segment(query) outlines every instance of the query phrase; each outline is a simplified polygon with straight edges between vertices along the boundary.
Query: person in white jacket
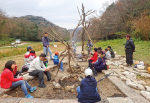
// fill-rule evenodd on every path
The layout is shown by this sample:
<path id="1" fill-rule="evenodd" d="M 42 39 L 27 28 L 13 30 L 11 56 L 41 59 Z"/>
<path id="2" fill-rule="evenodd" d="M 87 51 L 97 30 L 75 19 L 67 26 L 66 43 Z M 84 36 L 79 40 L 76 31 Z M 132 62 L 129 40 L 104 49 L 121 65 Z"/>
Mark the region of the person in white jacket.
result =
<path id="1" fill-rule="evenodd" d="M 106 54 L 105 58 L 108 59 L 112 58 L 111 57 L 110 51 L 107 50 L 109 49 L 105 49 L 105 56 Z"/>
<path id="2" fill-rule="evenodd" d="M 46 87 L 44 83 L 44 72 L 46 74 L 48 82 L 49 81 L 51 80 L 51 76 L 49 70 L 50 72 L 50 68 L 46 68 L 43 62 L 44 58 L 45 60 L 46 54 L 42 53 L 41 52 L 40 56 L 35 58 L 31 63 L 29 67 L 29 70 L 28 71 L 30 76 L 38 76 L 39 78 L 39 87 L 43 88 Z"/>

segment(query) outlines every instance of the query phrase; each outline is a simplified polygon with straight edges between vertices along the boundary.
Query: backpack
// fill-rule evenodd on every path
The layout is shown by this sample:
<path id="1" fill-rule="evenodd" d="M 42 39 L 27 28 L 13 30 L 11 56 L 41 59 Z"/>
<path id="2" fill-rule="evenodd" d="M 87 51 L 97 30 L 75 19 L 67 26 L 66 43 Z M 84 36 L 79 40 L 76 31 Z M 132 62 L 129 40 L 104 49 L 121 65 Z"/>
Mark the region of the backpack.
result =
<path id="1" fill-rule="evenodd" d="M 23 72 L 27 72 L 29 69 L 30 64 L 28 63 L 24 65 L 23 65 L 20 72 L 23 73 Z"/>

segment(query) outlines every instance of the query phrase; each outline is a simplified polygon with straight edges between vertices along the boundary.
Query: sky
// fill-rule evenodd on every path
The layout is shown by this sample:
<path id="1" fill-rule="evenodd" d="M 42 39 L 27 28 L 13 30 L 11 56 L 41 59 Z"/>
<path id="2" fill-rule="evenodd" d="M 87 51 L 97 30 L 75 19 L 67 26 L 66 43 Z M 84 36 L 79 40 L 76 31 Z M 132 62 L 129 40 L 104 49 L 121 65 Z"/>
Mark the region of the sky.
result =
<path id="1" fill-rule="evenodd" d="M 101 9 L 104 10 L 104 8 L 113 2 L 115 0 L 0 0 L 0 9 L 1 9 L 10 17 L 18 17 L 28 15 L 41 16 L 46 19 L 59 26 L 68 29 L 72 29 L 76 27 L 80 18 L 78 13 L 77 6 L 78 6 L 81 12 L 82 3 L 84 4 L 85 8 L 85 12 L 87 12 L 89 10 L 95 10 L 97 11 L 85 19 L 89 19 L 91 17 L 96 16 L 100 16 L 101 12 L 100 14 Z"/>

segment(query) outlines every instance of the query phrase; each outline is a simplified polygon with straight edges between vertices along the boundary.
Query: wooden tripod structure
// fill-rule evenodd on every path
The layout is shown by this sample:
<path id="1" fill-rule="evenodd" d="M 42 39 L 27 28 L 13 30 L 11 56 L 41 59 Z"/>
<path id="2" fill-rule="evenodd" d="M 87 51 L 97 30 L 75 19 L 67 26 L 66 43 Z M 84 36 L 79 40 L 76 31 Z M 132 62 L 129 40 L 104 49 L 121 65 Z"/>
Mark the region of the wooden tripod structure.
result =
<path id="1" fill-rule="evenodd" d="M 53 35 L 49 33 L 51 36 L 60 42 L 66 46 L 64 47 L 66 47 L 64 51 L 62 52 L 61 53 L 59 57 L 59 58 L 62 57 L 59 63 L 57 72 L 53 79 L 54 80 L 58 73 L 59 72 L 60 64 L 67 55 L 68 57 L 69 62 L 68 60 L 68 62 L 71 73 L 73 73 L 70 62 L 71 62 L 71 57 L 72 59 L 76 64 L 76 65 L 80 66 L 80 70 L 83 71 L 84 71 L 84 68 L 82 66 L 78 65 L 78 64 L 73 55 L 71 47 L 72 47 L 72 40 L 76 30 L 77 30 L 78 27 L 82 25 L 83 26 L 83 30 L 81 32 L 78 36 L 75 42 L 75 44 L 81 35 L 82 37 L 82 51 L 84 51 L 84 40 L 85 32 L 88 36 L 89 40 L 91 40 L 90 36 L 86 29 L 86 24 L 85 20 L 86 16 L 87 16 L 93 13 L 94 12 L 96 11 L 91 10 L 85 13 L 84 6 L 82 3 L 82 15 L 81 15 L 78 7 L 77 7 L 80 18 L 80 19 L 77 25 L 72 34 L 70 42 L 65 42 L 56 32 L 51 29 L 49 30 L 55 35 Z M 56 37 L 57 35 L 57 39 Z"/>

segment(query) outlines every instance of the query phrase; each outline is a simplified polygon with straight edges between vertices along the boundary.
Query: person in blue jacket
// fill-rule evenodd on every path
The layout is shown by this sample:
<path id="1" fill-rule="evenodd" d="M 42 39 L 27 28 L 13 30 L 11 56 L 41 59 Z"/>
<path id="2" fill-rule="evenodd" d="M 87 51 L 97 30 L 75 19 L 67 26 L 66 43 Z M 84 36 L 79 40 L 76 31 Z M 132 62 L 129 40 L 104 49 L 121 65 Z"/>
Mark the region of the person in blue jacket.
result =
<path id="1" fill-rule="evenodd" d="M 91 69 L 89 68 L 88 67 L 85 71 L 85 78 L 81 81 L 81 85 L 77 87 L 77 91 L 78 95 L 77 97 L 79 102 L 84 103 L 94 103 L 102 100 L 101 99 L 101 98 L 97 91 L 97 82 L 93 76 L 92 78 L 93 73 Z"/>
<path id="2" fill-rule="evenodd" d="M 93 62 L 93 67 L 94 67 L 96 71 L 100 72 L 105 69 L 104 64 L 105 66 L 105 57 L 102 55 L 104 54 L 102 50 L 99 50 L 98 53 L 98 59 L 94 64 Z"/>
<path id="3" fill-rule="evenodd" d="M 59 64 L 59 56 L 58 58 L 59 53 L 57 52 L 55 52 L 55 55 L 53 59 L 54 64 L 57 65 Z M 63 71 L 64 71 L 63 64 L 61 61 L 60 66 L 60 70 Z"/>

